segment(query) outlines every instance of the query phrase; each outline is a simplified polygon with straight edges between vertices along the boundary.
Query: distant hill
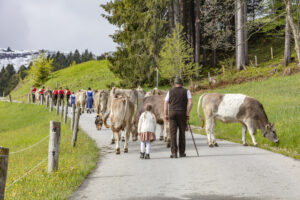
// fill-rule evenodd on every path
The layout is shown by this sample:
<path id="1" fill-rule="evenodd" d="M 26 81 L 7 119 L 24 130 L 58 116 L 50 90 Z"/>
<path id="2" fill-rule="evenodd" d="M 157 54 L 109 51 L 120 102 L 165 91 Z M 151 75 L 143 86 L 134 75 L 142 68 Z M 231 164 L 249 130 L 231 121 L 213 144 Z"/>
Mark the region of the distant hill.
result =
<path id="1" fill-rule="evenodd" d="M 4 48 L 0 48 L 0 68 L 5 67 L 9 64 L 13 64 L 14 67 L 16 71 L 23 65 L 26 67 L 28 67 L 28 66 L 33 59 L 34 57 L 38 56 L 40 51 L 36 50 L 13 50 L 9 48 L 5 49 Z M 51 55 L 57 53 L 53 51 L 44 50 L 46 51 L 44 51 L 46 55 Z"/>
<path id="2" fill-rule="evenodd" d="M 101 61 L 90 61 L 76 65 L 71 66 L 67 68 L 54 72 L 47 82 L 43 85 L 47 88 L 53 89 L 57 82 L 59 87 L 62 86 L 63 88 L 68 87 L 73 91 L 81 89 L 87 89 L 89 86 L 93 89 L 106 89 L 108 84 L 115 83 L 119 81 L 119 79 L 115 77 L 113 73 L 108 69 L 108 60 L 103 60 Z M 11 92 L 12 98 L 19 98 L 19 100 L 26 100 L 25 94 L 27 95 L 33 83 L 30 79 L 30 74 L 25 80 L 20 82 L 18 86 Z"/>

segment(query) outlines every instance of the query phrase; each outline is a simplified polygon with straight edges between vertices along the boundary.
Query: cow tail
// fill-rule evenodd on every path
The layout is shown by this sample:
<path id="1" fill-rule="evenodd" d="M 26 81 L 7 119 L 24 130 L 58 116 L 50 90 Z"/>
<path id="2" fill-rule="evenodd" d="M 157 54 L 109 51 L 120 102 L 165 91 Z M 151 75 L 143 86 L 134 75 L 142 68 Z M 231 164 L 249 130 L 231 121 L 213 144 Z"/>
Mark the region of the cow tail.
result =
<path id="1" fill-rule="evenodd" d="M 201 116 L 200 109 L 203 98 L 206 94 L 202 94 L 199 98 L 198 103 L 197 112 L 198 116 L 200 119 L 202 123 L 201 126 L 203 128 L 205 123 L 203 117 Z"/>
<path id="2" fill-rule="evenodd" d="M 106 128 L 110 128 L 111 127 L 107 124 L 107 120 L 110 115 L 112 111 L 112 104 L 111 102 L 111 106 L 109 111 L 105 113 L 103 119 L 104 117 L 103 122 Z M 113 100 L 114 99 L 110 100 L 113 101 Z"/>
<path id="3" fill-rule="evenodd" d="M 123 117 L 123 121 L 126 125 L 126 123 L 125 119 L 127 110 L 128 103 L 128 99 L 129 98 L 125 97 L 125 109 Z M 126 126 L 125 124 L 124 129 Z"/>

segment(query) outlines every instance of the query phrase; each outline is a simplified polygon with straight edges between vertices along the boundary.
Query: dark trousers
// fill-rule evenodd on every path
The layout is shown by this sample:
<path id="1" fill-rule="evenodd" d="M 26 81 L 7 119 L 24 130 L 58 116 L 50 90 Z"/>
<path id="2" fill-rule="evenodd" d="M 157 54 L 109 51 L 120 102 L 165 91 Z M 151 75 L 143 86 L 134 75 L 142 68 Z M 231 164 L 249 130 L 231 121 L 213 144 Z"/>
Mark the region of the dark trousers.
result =
<path id="1" fill-rule="evenodd" d="M 35 94 L 32 94 L 32 102 L 35 103 Z"/>
<path id="2" fill-rule="evenodd" d="M 185 138 L 186 120 L 186 111 L 174 111 L 170 110 L 169 115 L 170 127 L 171 145 L 171 152 L 172 154 L 176 154 L 178 150 L 177 141 L 177 128 L 179 128 L 179 152 L 180 154 L 184 154 L 185 152 L 185 142 L 186 144 Z"/>

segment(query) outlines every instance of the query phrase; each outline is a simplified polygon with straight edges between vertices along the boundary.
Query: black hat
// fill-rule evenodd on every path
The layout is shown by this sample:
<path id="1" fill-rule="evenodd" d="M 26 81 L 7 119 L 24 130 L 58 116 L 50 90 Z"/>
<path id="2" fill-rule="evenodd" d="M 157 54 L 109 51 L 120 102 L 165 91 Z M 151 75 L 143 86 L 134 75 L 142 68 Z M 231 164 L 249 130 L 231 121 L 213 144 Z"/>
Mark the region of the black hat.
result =
<path id="1" fill-rule="evenodd" d="M 183 84 L 183 82 L 181 78 L 177 76 L 176 75 L 174 82 L 176 84 Z"/>

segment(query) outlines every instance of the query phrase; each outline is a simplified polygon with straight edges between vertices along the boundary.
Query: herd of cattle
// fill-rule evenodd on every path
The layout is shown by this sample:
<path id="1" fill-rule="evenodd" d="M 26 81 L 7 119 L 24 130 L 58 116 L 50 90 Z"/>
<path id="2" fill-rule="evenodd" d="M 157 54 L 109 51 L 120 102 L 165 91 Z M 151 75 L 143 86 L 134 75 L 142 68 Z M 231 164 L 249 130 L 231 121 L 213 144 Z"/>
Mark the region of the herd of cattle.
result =
<path id="1" fill-rule="evenodd" d="M 156 88 L 146 93 L 140 86 L 136 89 L 120 89 L 115 87 L 110 90 L 94 90 L 94 105 L 97 115 L 95 121 L 96 128 L 100 131 L 103 125 L 107 128 L 111 128 L 112 132 L 111 144 L 116 143 L 116 153 L 120 155 L 120 140 L 124 141 L 124 152 L 128 152 L 128 143 L 131 132 L 132 136 L 132 140 L 136 142 L 138 135 L 137 130 L 139 117 L 145 110 L 145 105 L 150 103 L 153 107 L 153 111 L 160 129 L 160 139 L 165 141 L 167 147 L 170 147 L 170 136 L 169 123 L 164 117 L 164 100 L 167 92 Z M 279 142 L 274 126 L 274 124 L 270 123 L 262 105 L 258 100 L 241 94 L 219 94 L 212 93 L 200 95 L 197 110 L 198 115 L 202 122 L 202 128 L 205 122 L 200 114 L 200 108 L 202 107 L 206 124 L 205 128 L 209 147 L 218 146 L 215 140 L 214 131 L 216 119 L 226 123 L 232 123 L 237 122 L 242 124 L 242 137 L 243 145 L 247 145 L 245 137 L 247 128 L 252 139 L 253 144 L 257 145 L 254 135 L 259 128 L 263 134 L 263 136 L 276 143 Z M 84 111 L 87 99 L 85 90 L 79 90 L 75 95 L 76 107 L 81 107 L 83 113 Z M 46 90 L 44 97 L 52 91 Z M 121 130 L 124 134 L 121 138 Z M 107 124 L 109 118 L 110 125 Z"/>

